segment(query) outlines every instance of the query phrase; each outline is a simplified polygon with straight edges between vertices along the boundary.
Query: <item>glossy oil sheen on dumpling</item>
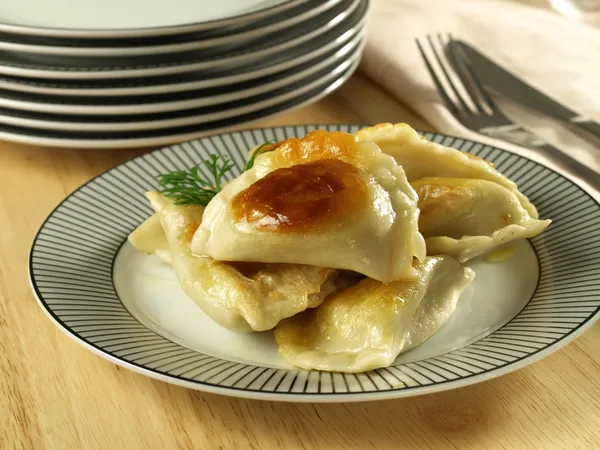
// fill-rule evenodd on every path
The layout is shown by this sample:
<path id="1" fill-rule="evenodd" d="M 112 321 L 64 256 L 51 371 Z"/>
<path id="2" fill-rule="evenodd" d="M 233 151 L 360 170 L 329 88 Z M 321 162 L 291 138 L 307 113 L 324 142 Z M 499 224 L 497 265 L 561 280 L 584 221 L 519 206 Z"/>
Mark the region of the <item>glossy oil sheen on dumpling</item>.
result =
<path id="1" fill-rule="evenodd" d="M 409 184 L 401 167 L 372 142 L 357 142 L 356 138 L 346 133 L 317 130 L 300 139 L 290 139 L 279 143 L 277 149 L 258 156 L 253 167 L 225 186 L 208 204 L 202 224 L 194 236 L 191 247 L 193 254 L 206 255 L 218 260 L 308 264 L 316 266 L 352 270 L 385 282 L 412 275 L 412 258 L 424 259 L 425 253 L 424 241 L 418 230 L 417 196 Z"/>
<path id="2" fill-rule="evenodd" d="M 502 186 L 491 181 L 463 178 L 434 178 L 422 178 L 411 183 L 419 197 L 420 216 L 419 221 L 419 228 L 426 240 L 428 255 L 449 254 L 463 262 L 513 240 L 533 237 L 540 233 L 550 224 L 550 220 L 532 219 L 523 207 L 514 193 Z"/>
<path id="3" fill-rule="evenodd" d="M 172 263 L 177 279 L 187 295 L 210 317 L 216 322 L 225 327 L 240 332 L 261 331 L 271 329 L 282 319 L 293 315 L 306 309 L 318 306 L 328 294 L 335 290 L 335 277 L 338 271 L 331 269 L 293 264 L 247 264 L 218 262 L 206 257 L 196 257 L 191 254 L 189 247 L 191 238 L 201 222 L 204 208 L 200 206 L 185 206 L 175 205 L 171 200 L 156 192 L 148 192 L 147 196 L 159 219 L 166 236 L 171 254 Z"/>
<path id="4" fill-rule="evenodd" d="M 280 355 L 292 365 L 305 369 L 356 373 L 391 365 L 400 353 L 418 345 L 433 335 L 453 313 L 461 293 L 474 277 L 472 269 L 464 268 L 451 256 L 427 257 L 423 263 L 416 263 L 417 278 L 384 284 L 368 278 L 361 280 L 354 286 L 329 296 L 320 307 L 307 311 L 281 322 L 275 329 L 275 335 Z"/>
<path id="5" fill-rule="evenodd" d="M 386 153 L 392 155 L 403 168 L 409 181 L 415 180 L 426 177 L 444 177 L 484 179 L 499 184 L 515 194 L 522 206 L 532 218 L 538 218 L 538 214 L 534 205 L 518 189 L 517 185 L 497 171 L 491 163 L 474 155 L 432 142 L 421 136 L 409 125 L 402 123 L 397 124 L 383 123 L 360 130 L 355 135 L 361 140 L 373 141 Z"/>

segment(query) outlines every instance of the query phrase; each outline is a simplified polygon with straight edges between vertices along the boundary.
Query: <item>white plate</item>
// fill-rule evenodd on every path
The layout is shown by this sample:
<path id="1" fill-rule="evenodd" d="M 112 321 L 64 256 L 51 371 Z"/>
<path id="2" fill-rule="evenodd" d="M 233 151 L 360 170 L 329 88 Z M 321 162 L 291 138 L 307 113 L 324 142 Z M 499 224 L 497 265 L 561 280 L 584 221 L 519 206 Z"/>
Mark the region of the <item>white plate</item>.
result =
<path id="1" fill-rule="evenodd" d="M 179 117 L 150 119 L 142 121 L 134 121 L 138 116 L 115 117 L 113 122 L 86 122 L 50 121 L 32 120 L 4 115 L 0 115 L 0 123 L 16 126 L 64 132 L 68 131 L 88 133 L 92 134 L 96 132 L 117 133 L 156 130 L 167 130 L 178 127 L 195 126 L 244 115 L 265 109 L 285 102 L 306 94 L 325 84 L 329 84 L 349 71 L 354 71 L 358 65 L 362 47 L 359 47 L 351 57 L 341 62 L 330 62 L 314 67 L 319 67 L 318 73 L 308 76 L 306 70 L 291 78 L 292 84 L 288 85 L 287 80 L 283 80 L 283 87 L 276 87 L 277 83 L 267 84 L 260 88 L 261 95 L 243 101 L 237 102 L 228 108 L 224 105 L 217 106 L 206 112 L 200 112 L 196 110 L 182 111 Z"/>
<path id="2" fill-rule="evenodd" d="M 44 223 L 34 241 L 30 257 L 30 279 L 41 307 L 59 328 L 82 345 L 114 363 L 159 380 L 202 391 L 256 399 L 304 402 L 340 402 L 380 400 L 423 394 L 465 386 L 497 377 L 528 365 L 561 348 L 588 329 L 600 317 L 600 206 L 582 189 L 551 169 L 507 151 L 463 139 L 428 133 L 425 137 L 467 151 L 493 162 L 499 170 L 518 183 L 521 190 L 536 204 L 542 216 L 553 219 L 551 227 L 535 239 L 513 243 L 514 255 L 504 262 L 492 263 L 483 258 L 468 263 L 477 273 L 476 280 L 461 298 L 456 312 L 437 334 L 418 347 L 400 356 L 391 367 L 354 375 L 292 369 L 278 357 L 270 332 L 240 336 L 216 326 L 183 294 L 170 269 L 153 256 L 144 256 L 133 250 L 126 240 L 128 234 L 152 213 L 142 193 L 156 187 L 156 175 L 172 170 L 189 168 L 218 151 L 230 156 L 240 171 L 249 148 L 266 141 L 304 135 L 316 126 L 298 126 L 252 130 L 212 136 L 149 153 L 112 169 L 90 181 L 63 201 Z M 321 125 L 317 127 L 352 132 L 361 127 L 352 125 Z"/>
<path id="3" fill-rule="evenodd" d="M 327 32 L 331 31 L 340 35 L 354 27 L 359 20 L 365 16 L 369 0 L 348 0 L 348 2 L 337 5 L 316 19 L 299 24 L 277 33 L 272 37 L 252 43 L 242 51 L 231 53 L 214 55 L 207 57 L 200 52 L 189 55 L 186 60 L 179 58 L 169 58 L 169 62 L 120 65 L 109 65 L 93 66 L 91 60 L 82 61 L 64 58 L 64 63 L 59 66 L 53 64 L 43 64 L 43 55 L 32 59 L 26 54 L 4 52 L 0 54 L 0 74 L 32 78 L 78 80 L 91 80 L 146 77 L 176 74 L 208 69 L 219 69 L 223 71 L 233 71 L 241 65 L 258 64 L 282 52 L 292 52 L 295 48 L 313 40 L 319 41 L 324 45 Z"/>
<path id="4" fill-rule="evenodd" d="M 211 133 L 229 131 L 242 125 L 247 125 L 282 113 L 314 102 L 336 90 L 351 76 L 355 69 L 353 68 L 331 83 L 326 83 L 305 94 L 261 110 L 223 120 L 174 129 L 142 131 L 119 133 L 80 133 L 37 129 L 4 125 L 0 124 L 0 139 L 8 141 L 34 145 L 41 145 L 51 147 L 106 150 L 145 147 L 154 147 L 201 137 Z"/>
<path id="5" fill-rule="evenodd" d="M 194 51 L 220 46 L 237 44 L 288 28 L 294 25 L 310 20 L 316 16 L 323 13 L 344 0 L 331 0 L 304 2 L 297 8 L 290 9 L 269 18 L 263 23 L 258 23 L 252 28 L 222 36 L 205 38 L 193 34 L 188 41 L 173 44 L 159 45 L 140 45 L 139 41 L 132 43 L 130 47 L 118 46 L 107 47 L 87 46 L 80 41 L 68 41 L 71 45 L 61 42 L 54 44 L 39 45 L 5 40 L 0 40 L 0 50 L 21 53 L 28 53 L 36 55 L 75 56 L 90 58 L 97 57 L 125 57 L 146 55 L 151 56 L 163 54 L 174 54 L 179 52 Z"/>
<path id="6" fill-rule="evenodd" d="M 309 89 L 337 77 L 351 66 L 357 64 L 362 51 L 363 42 L 359 39 L 353 43 L 349 43 L 329 58 L 311 64 L 310 62 L 298 69 L 294 69 L 276 78 L 266 80 L 260 84 L 256 82 L 253 86 L 223 94 L 203 96 L 203 92 L 187 92 L 182 95 L 191 99 L 171 102 L 158 102 L 150 98 L 146 103 L 126 105 L 57 105 L 55 110 L 48 104 L 39 104 L 42 113 L 33 113 L 25 111 L 0 109 L 0 124 L 53 130 L 90 132 L 107 131 L 123 131 L 166 128 L 220 119 L 236 115 L 245 108 L 260 109 L 268 102 L 279 102 L 282 95 L 295 95 L 299 89 Z M 73 115 L 61 115 L 65 113 Z"/>
<path id="7" fill-rule="evenodd" d="M 231 74 L 224 74 L 217 71 L 185 74 L 171 76 L 159 81 L 151 80 L 112 80 L 106 80 L 90 81 L 84 84 L 65 79 L 62 83 L 37 82 L 33 80 L 5 77 L 0 76 L 0 88 L 18 92 L 59 96 L 88 97 L 127 96 L 135 96 L 156 94 L 175 93 L 200 89 L 207 89 L 239 83 L 267 76 L 299 66 L 310 60 L 317 59 L 336 48 L 349 42 L 354 42 L 364 29 L 365 22 L 364 17 L 359 23 L 344 33 L 322 44 L 317 41 L 307 43 L 296 49 L 297 55 L 291 58 L 287 52 L 270 58 L 259 65 L 238 69 L 239 73 Z"/>
<path id="8" fill-rule="evenodd" d="M 159 0 L 79 0 L 75 2 L 68 0 L 3 0 L 0 4 L 0 21 L 4 26 L 2 31 L 39 35 L 93 37 L 107 37 L 138 36 L 206 29 L 250 20 L 282 9 L 282 5 L 297 3 L 286 0 L 173 0 L 166 2 Z"/>
<path id="9" fill-rule="evenodd" d="M 117 254 L 113 268 L 113 279 L 116 291 L 127 310 L 147 328 L 187 348 L 225 360 L 262 367 L 291 370 L 295 369 L 279 357 L 276 344 L 271 332 L 242 335 L 228 330 L 216 324 L 186 296 L 175 277 L 171 267 L 164 264 L 159 258 L 143 255 L 126 242 Z M 432 337 L 417 348 L 398 357 L 396 364 L 413 362 L 441 355 L 461 348 L 493 332 L 519 314 L 535 291 L 539 276 L 539 266 L 535 250 L 527 241 L 523 240 L 511 246 L 512 258 L 501 263 L 489 263 L 480 258 L 464 265 L 475 270 L 477 275 L 474 281 L 463 294 L 455 312 L 448 322 Z"/>

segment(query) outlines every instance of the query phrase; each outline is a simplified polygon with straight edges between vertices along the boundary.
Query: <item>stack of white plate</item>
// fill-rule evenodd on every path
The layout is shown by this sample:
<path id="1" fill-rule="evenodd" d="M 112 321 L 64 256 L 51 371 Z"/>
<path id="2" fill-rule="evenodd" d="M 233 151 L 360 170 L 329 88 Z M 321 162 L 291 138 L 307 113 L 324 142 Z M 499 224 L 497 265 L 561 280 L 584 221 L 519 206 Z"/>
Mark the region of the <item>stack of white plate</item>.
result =
<path id="1" fill-rule="evenodd" d="M 86 148 L 119 148 L 158 145 L 190 139 L 207 133 L 239 126 L 314 101 L 339 87 L 356 70 L 363 46 L 368 0 L 0 0 L 0 139 L 51 146 Z"/>

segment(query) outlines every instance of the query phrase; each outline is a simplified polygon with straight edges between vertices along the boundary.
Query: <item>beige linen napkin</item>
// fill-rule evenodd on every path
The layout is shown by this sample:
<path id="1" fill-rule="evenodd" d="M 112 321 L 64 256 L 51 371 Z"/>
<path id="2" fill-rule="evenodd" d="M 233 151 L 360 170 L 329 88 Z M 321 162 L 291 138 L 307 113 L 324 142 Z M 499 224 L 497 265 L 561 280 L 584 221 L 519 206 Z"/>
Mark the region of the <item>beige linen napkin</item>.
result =
<path id="1" fill-rule="evenodd" d="M 485 142 L 505 148 L 546 164 L 564 173 L 568 171 L 539 153 L 494 140 L 469 131 L 459 124 L 445 107 L 438 95 L 415 44 L 415 37 L 423 38 L 428 33 L 448 33 L 467 42 L 547 94 L 580 113 L 600 121 L 600 30 L 568 20 L 552 11 L 515 0 L 372 0 L 368 28 L 368 37 L 360 70 L 401 102 L 410 106 L 439 131 Z M 563 124 L 503 100 L 500 105 L 510 117 L 594 169 L 600 171 L 600 141 L 593 145 L 578 137 Z"/>

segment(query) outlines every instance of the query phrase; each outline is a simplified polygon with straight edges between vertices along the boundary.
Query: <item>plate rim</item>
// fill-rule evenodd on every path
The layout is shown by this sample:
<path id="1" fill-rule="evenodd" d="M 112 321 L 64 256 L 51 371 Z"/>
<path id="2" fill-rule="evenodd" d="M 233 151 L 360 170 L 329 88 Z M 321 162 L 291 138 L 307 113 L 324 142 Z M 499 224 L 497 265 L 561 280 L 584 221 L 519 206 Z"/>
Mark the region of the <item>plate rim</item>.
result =
<path id="1" fill-rule="evenodd" d="M 355 27 L 350 28 L 335 39 L 316 50 L 305 51 L 299 54 L 298 58 L 291 58 L 271 65 L 267 65 L 254 71 L 244 71 L 234 70 L 232 75 L 224 76 L 216 76 L 202 80 L 189 81 L 154 84 L 148 83 L 135 86 L 99 87 L 88 87 L 92 83 L 97 82 L 101 83 L 105 80 L 88 80 L 87 87 L 61 87 L 59 83 L 48 83 L 32 81 L 13 81 L 8 74 L 0 76 L 0 89 L 32 95 L 43 95 L 71 97 L 77 96 L 92 99 L 99 99 L 112 96 L 136 96 L 168 94 L 173 92 L 180 93 L 194 90 L 209 89 L 226 86 L 228 84 L 244 83 L 255 79 L 274 75 L 280 71 L 289 70 L 306 63 L 317 57 L 321 57 L 337 49 L 339 50 L 353 42 L 365 37 L 365 30 L 360 20 Z M 186 75 L 187 73 L 173 74 L 168 76 Z M 62 80 L 67 82 L 77 80 Z"/>
<path id="2" fill-rule="evenodd" d="M 282 3 L 244 14 L 216 20 L 168 26 L 136 28 L 110 29 L 101 29 L 95 30 L 37 26 L 13 24 L 5 22 L 0 22 L 0 32 L 22 35 L 63 38 L 132 38 L 156 36 L 163 36 L 188 33 L 235 25 L 247 21 L 255 20 L 272 15 L 290 8 L 297 4 L 305 3 L 310 0 L 283 0 Z"/>
<path id="3" fill-rule="evenodd" d="M 284 52 L 314 40 L 319 40 L 325 33 L 333 33 L 336 29 L 340 36 L 357 27 L 363 26 L 370 6 L 370 0 L 348 0 L 349 4 L 344 8 L 339 8 L 334 16 L 333 11 L 340 5 L 334 5 L 327 13 L 331 12 L 332 16 L 321 25 L 304 32 L 299 32 L 272 46 L 263 46 L 259 48 L 241 50 L 230 52 L 220 58 L 214 57 L 205 60 L 201 58 L 172 64 L 158 63 L 133 66 L 114 65 L 103 67 L 78 67 L 74 70 L 67 67 L 56 67 L 50 64 L 41 65 L 8 62 L 0 60 L 0 75 L 15 76 L 24 78 L 78 80 L 97 80 L 118 78 L 127 79 L 181 74 L 208 69 L 215 69 L 225 65 L 225 69 L 232 66 L 247 64 L 257 59 L 264 58 L 279 52 Z M 355 22 L 350 24 L 346 22 L 355 17 Z M 294 25 L 300 27 L 302 23 Z"/>
<path id="4" fill-rule="evenodd" d="M 167 100 L 150 103 L 137 102 L 131 103 L 127 96 L 123 97 L 124 104 L 91 104 L 43 103 L 41 109 L 34 108 L 41 104 L 30 101 L 20 103 L 28 105 L 26 110 L 18 106 L 3 105 L 0 98 L 0 107 L 9 109 L 18 113 L 35 115 L 40 114 L 51 116 L 53 120 L 6 115 L 0 116 L 0 123 L 13 126 L 61 131 L 99 131 L 112 132 L 126 129 L 115 122 L 107 122 L 102 119 L 119 117 L 128 131 L 134 131 L 130 124 L 142 123 L 146 125 L 171 119 L 153 119 L 137 120 L 135 116 L 180 113 L 201 108 L 223 106 L 231 102 L 242 102 L 254 97 L 266 95 L 276 90 L 285 89 L 295 86 L 298 90 L 300 82 L 304 86 L 310 83 L 320 81 L 311 79 L 330 66 L 337 63 L 341 66 L 353 62 L 360 57 L 364 43 L 364 36 L 360 33 L 332 53 L 321 56 L 319 61 L 310 60 L 281 72 L 293 72 L 277 79 L 258 85 L 211 95 L 189 95 L 196 90 L 178 92 L 177 94 L 187 94 L 188 98 L 184 100 Z M 95 116 L 95 122 L 72 122 L 63 117 L 73 115 L 85 117 Z M 97 99 L 101 102 L 104 97 L 89 97 L 93 103 Z M 229 85 L 217 86 L 217 89 L 227 89 Z M 230 109 L 225 107 L 218 110 L 223 111 Z M 276 73 L 268 77 L 280 76 Z M 151 129 L 143 127 L 138 129 Z"/>
<path id="5" fill-rule="evenodd" d="M 77 132 L 120 132 L 155 131 L 183 126 L 187 126 L 220 120 L 230 119 L 240 115 L 249 114 L 267 107 L 272 106 L 302 95 L 326 83 L 332 83 L 343 75 L 346 71 L 355 69 L 360 55 L 360 48 L 354 48 L 348 57 L 339 58 L 331 61 L 323 61 L 323 67 L 314 73 L 304 74 L 306 79 L 290 81 L 286 79 L 280 81 L 284 84 L 272 90 L 270 89 L 264 92 L 247 94 L 234 101 L 245 103 L 232 108 L 224 108 L 208 113 L 189 113 L 184 116 L 175 118 L 147 119 L 142 121 L 132 120 L 130 115 L 118 115 L 122 122 L 71 122 L 64 120 L 44 120 L 5 116 L 0 119 L 1 124 L 26 128 L 52 131 Z M 161 114 L 178 113 L 206 107 L 217 107 L 221 102 L 205 105 L 195 106 L 190 109 L 167 111 Z M 317 77 L 317 75 L 332 66 L 339 63 L 326 77 Z M 256 96 L 267 97 L 257 101 L 253 100 Z M 243 113 L 239 113 L 239 109 L 248 109 Z M 282 91 L 275 95 L 274 91 Z M 18 123 L 20 122 L 35 122 L 33 123 Z M 264 102 L 270 103 L 265 107 Z"/>
<path id="6" fill-rule="evenodd" d="M 74 45 L 64 46 L 53 44 L 54 45 L 33 44 L 0 40 L 0 51 L 16 52 L 34 55 L 81 57 L 95 58 L 100 57 L 122 57 L 163 55 L 229 45 L 241 39 L 253 39 L 279 31 L 287 26 L 300 24 L 302 22 L 309 20 L 346 0 L 324 0 L 317 7 L 306 9 L 300 13 L 287 18 L 282 21 L 277 21 L 271 29 L 255 28 L 242 31 L 235 31 L 221 36 L 205 38 L 200 37 L 187 41 L 178 43 L 154 45 L 133 45 L 129 47 L 122 46 L 88 47 L 81 45 Z M 306 0 L 298 6 L 311 1 L 312 0 Z"/>
<path id="7" fill-rule="evenodd" d="M 314 393 L 298 392 L 270 392 L 234 387 L 225 387 L 202 381 L 190 381 L 153 369 L 148 368 L 103 351 L 100 347 L 72 331 L 68 325 L 64 324 L 44 302 L 41 294 L 33 278 L 33 253 L 39 237 L 48 221 L 61 206 L 84 187 L 113 170 L 134 160 L 142 159 L 147 155 L 159 153 L 174 145 L 169 145 L 135 157 L 107 169 L 80 185 L 59 202 L 46 217 L 38 229 L 32 242 L 28 258 L 28 279 L 38 305 L 58 328 L 76 342 L 106 360 L 139 374 L 168 383 L 204 392 L 234 397 L 270 401 L 313 403 L 327 403 L 372 401 L 403 398 L 445 391 L 476 384 L 522 369 L 540 360 L 566 346 L 584 333 L 600 319 L 600 306 L 579 324 L 555 342 L 518 359 L 491 370 L 464 376 L 455 380 L 448 380 L 431 385 L 410 386 L 382 391 Z M 600 211 L 600 203 L 587 189 L 576 183 L 565 173 L 513 151 L 471 139 L 444 133 L 426 131 L 417 129 L 419 134 L 462 142 L 486 147 L 517 156 L 557 174 L 575 184 Z M 212 133 L 205 137 L 226 134 L 280 129 L 295 126 L 312 127 L 364 127 L 373 126 L 368 124 L 330 123 L 303 124 L 263 127 L 252 127 L 220 133 Z M 114 262 L 126 239 L 116 248 L 111 265 L 111 274 L 114 269 Z M 502 326 L 511 322 L 520 315 L 521 311 Z M 110 277 L 114 289 L 114 276 Z M 522 309 L 527 307 L 529 300 Z"/>
<path id="8" fill-rule="evenodd" d="M 21 144 L 34 145 L 40 145 L 51 147 L 85 150 L 102 150 L 107 151 L 124 149 L 174 145 L 181 142 L 203 138 L 212 135 L 232 132 L 244 126 L 248 126 L 255 122 L 277 116 L 287 111 L 294 110 L 317 101 L 336 90 L 351 77 L 355 69 L 346 72 L 329 84 L 323 85 L 319 92 L 289 100 L 294 104 L 286 105 L 281 104 L 272 107 L 278 109 L 274 112 L 264 113 L 258 110 L 259 116 L 250 118 L 246 115 L 228 119 L 231 123 L 204 130 L 187 132 L 179 134 L 167 135 L 163 134 L 149 137 L 137 138 L 120 138 L 111 140 L 51 137 L 2 131 L 0 123 L 0 139 Z M 41 131 L 34 129 L 27 129 L 32 132 Z"/>

